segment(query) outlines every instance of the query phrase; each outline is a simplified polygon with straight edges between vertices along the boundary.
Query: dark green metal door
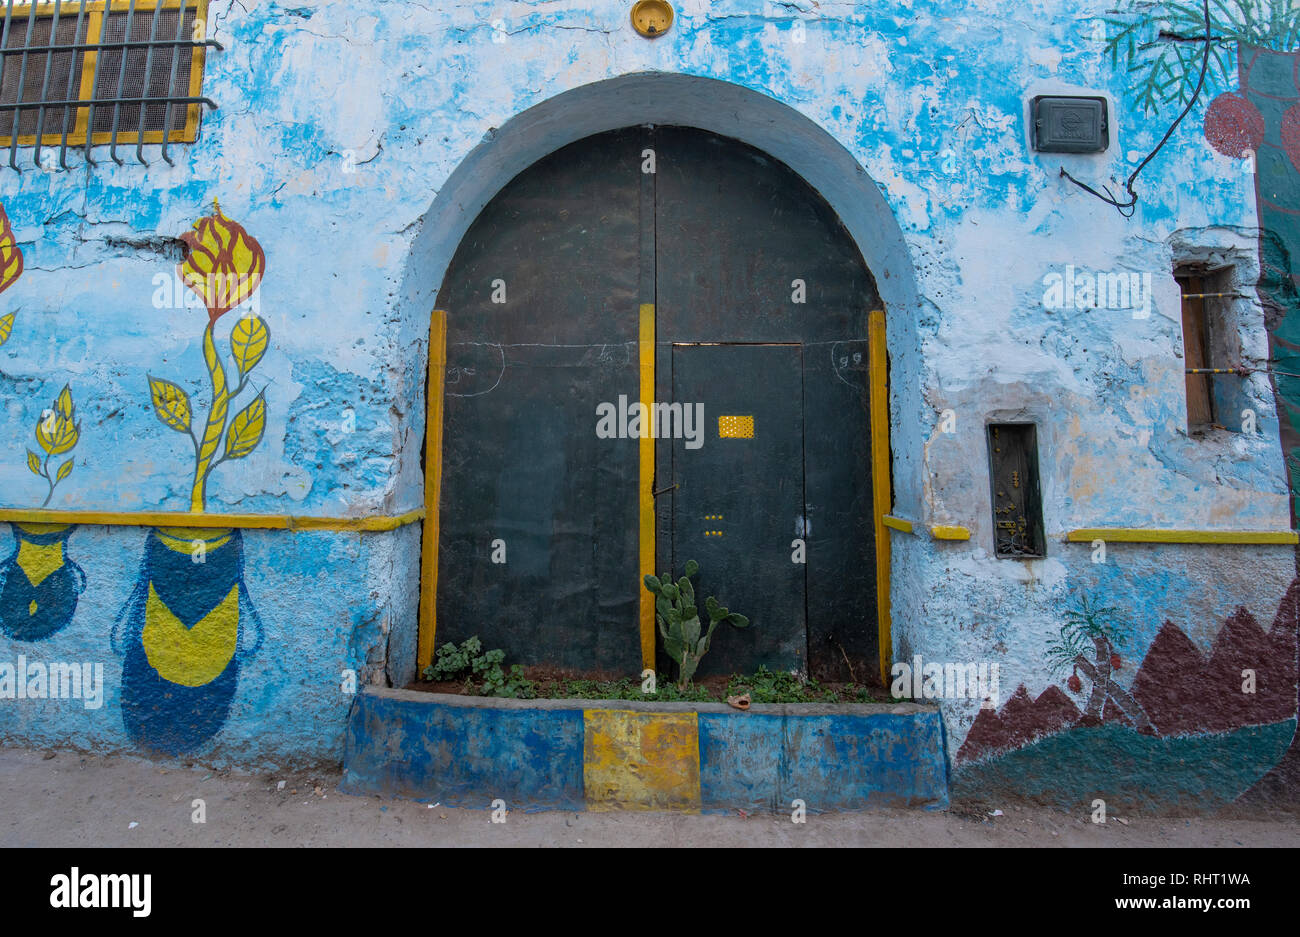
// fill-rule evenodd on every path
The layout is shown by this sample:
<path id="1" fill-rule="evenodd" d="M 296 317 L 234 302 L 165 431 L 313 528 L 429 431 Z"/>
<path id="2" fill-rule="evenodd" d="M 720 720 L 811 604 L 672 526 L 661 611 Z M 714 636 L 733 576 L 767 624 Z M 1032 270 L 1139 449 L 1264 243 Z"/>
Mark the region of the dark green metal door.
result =
<path id="1" fill-rule="evenodd" d="M 744 144 L 695 129 L 636 127 L 595 136 L 563 148 L 517 176 L 482 212 L 463 239 L 437 297 L 448 323 L 437 616 L 438 644 L 478 634 L 486 647 L 503 647 L 511 661 L 627 675 L 640 671 L 640 529 L 653 523 L 656 571 L 681 575 L 687 558 L 701 562 L 701 586 L 754 621 L 747 633 L 722 626 L 699 672 L 802 668 L 822 679 L 865 678 L 877 665 L 867 354 L 868 314 L 879 298 L 855 245 L 826 202 L 789 168 Z M 682 439 L 655 441 L 652 509 L 644 509 L 638 439 L 597 437 L 597 406 L 640 397 L 639 310 L 654 306 L 654 401 L 705 404 L 704 446 L 687 450 Z M 754 416 L 754 438 L 720 438 L 718 416 Z M 792 561 L 794 539 L 805 540 L 806 564 Z"/>
<path id="2" fill-rule="evenodd" d="M 805 611 L 805 564 L 791 543 L 802 534 L 804 511 L 802 373 L 802 349 L 797 345 L 677 345 L 672 346 L 673 401 L 704 414 L 702 431 L 696 440 L 678 439 L 672 442 L 672 477 L 675 482 L 671 566 L 680 571 L 691 558 L 701 565 L 695 588 L 701 605 L 705 596 L 714 595 L 721 604 L 750 618 L 748 629 L 719 625 L 707 657 L 705 673 L 752 673 L 762 664 L 773 670 L 805 669 L 807 658 Z"/>

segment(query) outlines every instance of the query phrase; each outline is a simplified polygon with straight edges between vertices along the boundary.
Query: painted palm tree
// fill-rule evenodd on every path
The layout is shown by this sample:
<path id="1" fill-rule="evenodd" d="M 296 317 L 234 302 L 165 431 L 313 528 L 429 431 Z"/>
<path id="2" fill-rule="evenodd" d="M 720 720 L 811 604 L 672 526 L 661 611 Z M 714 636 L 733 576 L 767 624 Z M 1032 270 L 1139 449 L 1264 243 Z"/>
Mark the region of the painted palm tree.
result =
<path id="1" fill-rule="evenodd" d="M 1116 608 L 1101 605 L 1081 594 L 1072 606 L 1066 610 L 1058 639 L 1048 647 L 1048 659 L 1054 672 L 1062 671 L 1067 665 L 1073 669 L 1066 686 L 1074 693 L 1080 693 L 1083 688 L 1080 672 L 1092 684 L 1080 725 L 1100 725 L 1108 702 L 1123 713 L 1139 732 L 1153 735 L 1157 733 L 1142 707 L 1125 689 L 1114 682 L 1113 675 L 1123 665 L 1119 652 L 1126 642 L 1128 630 Z"/>

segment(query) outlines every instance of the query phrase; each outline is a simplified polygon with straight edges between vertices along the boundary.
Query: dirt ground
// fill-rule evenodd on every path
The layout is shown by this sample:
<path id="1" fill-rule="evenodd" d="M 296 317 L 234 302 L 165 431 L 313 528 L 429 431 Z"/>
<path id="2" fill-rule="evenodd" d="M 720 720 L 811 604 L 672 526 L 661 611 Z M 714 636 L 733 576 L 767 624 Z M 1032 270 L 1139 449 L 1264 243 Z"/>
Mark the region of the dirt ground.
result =
<path id="1" fill-rule="evenodd" d="M 849 814 L 811 815 L 800 825 L 787 816 L 687 815 L 657 813 L 509 812 L 502 823 L 492 823 L 490 810 L 453 809 L 401 800 L 347 796 L 336 791 L 340 773 L 253 775 L 163 766 L 140 758 L 10 749 L 0 750 L 0 847 L 175 846 L 524 846 L 528 847 L 657 846 L 870 846 L 894 848 L 916 846 L 1172 846 L 1215 847 L 1300 845 L 1300 817 L 1236 813 L 1195 819 L 1109 818 L 1105 825 L 1039 807 L 1002 805 L 1003 816 L 989 817 L 985 808 L 960 807 L 949 811 L 886 810 Z M 202 800 L 206 823 L 194 823 L 195 800 Z"/>

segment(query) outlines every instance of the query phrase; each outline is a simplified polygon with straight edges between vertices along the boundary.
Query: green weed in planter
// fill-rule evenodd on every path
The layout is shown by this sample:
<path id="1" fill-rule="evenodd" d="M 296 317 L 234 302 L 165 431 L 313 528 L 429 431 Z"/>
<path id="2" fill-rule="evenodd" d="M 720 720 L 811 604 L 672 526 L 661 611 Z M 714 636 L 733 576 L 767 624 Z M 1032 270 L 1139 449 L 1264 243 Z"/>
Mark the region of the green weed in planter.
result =
<path id="1" fill-rule="evenodd" d="M 679 666 L 678 688 L 684 692 L 710 645 L 712 634 L 719 623 L 724 621 L 738 628 L 749 627 L 748 618 L 719 605 L 713 596 L 708 597 L 705 602 L 705 609 L 710 621 L 707 632 L 703 632 L 690 578 L 698 573 L 699 567 L 696 561 L 690 560 L 686 563 L 685 574 L 675 585 L 668 576 L 658 577 L 647 575 L 644 581 L 647 589 L 655 595 L 657 624 L 668 654 Z"/>
<path id="2" fill-rule="evenodd" d="M 477 691 L 480 695 L 524 699 L 536 698 L 534 683 L 525 677 L 520 665 L 512 665 L 508 673 L 503 670 L 504 651 L 497 649 L 484 652 L 480 639 L 473 635 L 458 646 L 449 642 L 436 649 L 435 661 L 423 670 L 424 679 L 434 681 L 450 681 L 466 675 L 466 690 L 473 690 L 475 677 L 483 682 Z"/>

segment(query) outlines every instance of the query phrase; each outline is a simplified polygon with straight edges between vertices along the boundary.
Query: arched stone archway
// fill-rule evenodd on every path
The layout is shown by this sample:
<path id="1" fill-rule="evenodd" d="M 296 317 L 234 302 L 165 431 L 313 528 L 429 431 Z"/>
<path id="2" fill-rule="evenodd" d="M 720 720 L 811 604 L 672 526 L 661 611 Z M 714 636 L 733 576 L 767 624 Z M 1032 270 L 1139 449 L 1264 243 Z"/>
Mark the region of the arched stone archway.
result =
<path id="1" fill-rule="evenodd" d="M 466 231 L 493 197 L 517 175 L 546 156 L 577 140 L 629 125 L 674 125 L 708 131 L 745 142 L 789 166 L 827 201 L 851 236 L 876 282 L 885 310 L 890 361 L 890 425 L 894 503 L 902 514 L 919 515 L 921 481 L 910 468 L 921 463 L 922 444 L 919 342 L 915 329 L 919 301 L 910 257 L 901 229 L 877 185 L 837 139 L 790 106 L 745 87 L 697 76 L 661 73 L 637 73 L 577 88 L 528 109 L 493 131 L 457 167 L 430 206 L 411 251 L 400 299 L 401 316 L 413 333 L 421 330 L 438 304 L 437 290 Z"/>

